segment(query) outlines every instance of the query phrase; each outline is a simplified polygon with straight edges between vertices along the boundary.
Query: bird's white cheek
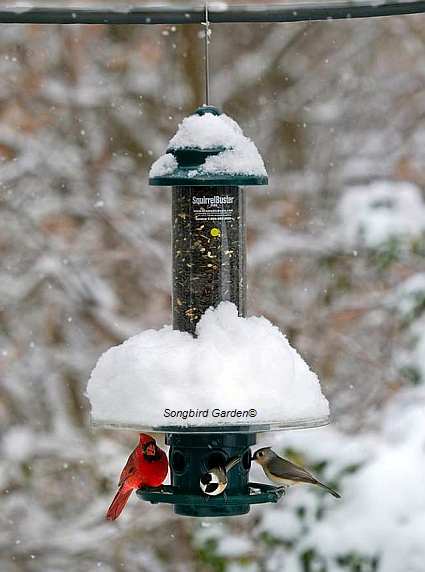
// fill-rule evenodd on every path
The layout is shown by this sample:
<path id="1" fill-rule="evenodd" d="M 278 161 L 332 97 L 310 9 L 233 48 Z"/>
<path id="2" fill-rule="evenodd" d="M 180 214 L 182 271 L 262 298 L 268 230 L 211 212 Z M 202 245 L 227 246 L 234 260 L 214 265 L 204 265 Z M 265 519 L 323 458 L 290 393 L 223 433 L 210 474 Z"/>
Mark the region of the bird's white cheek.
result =
<path id="1" fill-rule="evenodd" d="M 210 495 L 212 496 L 216 496 L 222 493 L 223 491 L 223 487 L 221 486 L 219 486 L 217 490 Z"/>

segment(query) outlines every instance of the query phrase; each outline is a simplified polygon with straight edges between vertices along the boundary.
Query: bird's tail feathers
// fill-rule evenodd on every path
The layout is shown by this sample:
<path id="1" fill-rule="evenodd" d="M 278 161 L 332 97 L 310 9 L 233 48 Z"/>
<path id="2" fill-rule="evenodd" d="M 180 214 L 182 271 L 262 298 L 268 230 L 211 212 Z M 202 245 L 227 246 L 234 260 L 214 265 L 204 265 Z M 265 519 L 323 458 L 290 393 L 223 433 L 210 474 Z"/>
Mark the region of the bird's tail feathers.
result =
<path id="1" fill-rule="evenodd" d="M 129 498 L 132 492 L 132 489 L 123 491 L 123 487 L 120 487 L 115 496 L 107 512 L 106 517 L 107 520 L 113 520 L 117 519 L 126 505 Z"/>
<path id="2" fill-rule="evenodd" d="M 228 471 L 230 470 L 238 464 L 242 459 L 240 456 L 238 456 L 230 459 L 226 465 L 226 471 Z"/>
<path id="3" fill-rule="evenodd" d="M 336 498 L 341 498 L 341 496 L 337 491 L 333 489 L 321 482 L 316 480 L 315 483 L 316 484 L 328 491 L 330 494 Z"/>

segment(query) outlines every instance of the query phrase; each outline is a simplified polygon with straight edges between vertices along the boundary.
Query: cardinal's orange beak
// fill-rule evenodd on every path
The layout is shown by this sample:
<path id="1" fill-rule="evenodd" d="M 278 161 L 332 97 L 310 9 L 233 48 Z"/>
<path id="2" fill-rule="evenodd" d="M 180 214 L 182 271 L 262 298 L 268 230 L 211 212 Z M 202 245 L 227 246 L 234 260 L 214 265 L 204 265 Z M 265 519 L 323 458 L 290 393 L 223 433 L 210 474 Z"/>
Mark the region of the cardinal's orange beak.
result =
<path id="1" fill-rule="evenodd" d="M 146 455 L 150 456 L 154 456 L 156 453 L 156 445 L 152 442 L 146 445 L 145 450 Z"/>

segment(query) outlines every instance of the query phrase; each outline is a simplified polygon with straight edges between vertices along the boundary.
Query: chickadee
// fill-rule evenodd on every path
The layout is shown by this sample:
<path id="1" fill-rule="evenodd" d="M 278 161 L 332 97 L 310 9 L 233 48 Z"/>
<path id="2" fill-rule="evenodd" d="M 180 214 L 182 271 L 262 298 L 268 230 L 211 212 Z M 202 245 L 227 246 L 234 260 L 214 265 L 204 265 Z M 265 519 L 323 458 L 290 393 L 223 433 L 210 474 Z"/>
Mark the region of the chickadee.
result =
<path id="1" fill-rule="evenodd" d="M 269 447 L 258 449 L 254 454 L 252 459 L 261 465 L 267 477 L 274 483 L 285 486 L 305 483 L 318 485 L 326 490 L 336 498 L 341 498 L 340 494 L 326 485 L 317 480 L 314 476 L 305 469 L 291 462 L 280 457 Z"/>
<path id="2" fill-rule="evenodd" d="M 224 466 L 218 466 L 211 469 L 200 478 L 200 489 L 207 495 L 212 496 L 216 496 L 224 492 L 228 484 L 227 473 L 241 461 L 241 457 L 234 457 Z"/>

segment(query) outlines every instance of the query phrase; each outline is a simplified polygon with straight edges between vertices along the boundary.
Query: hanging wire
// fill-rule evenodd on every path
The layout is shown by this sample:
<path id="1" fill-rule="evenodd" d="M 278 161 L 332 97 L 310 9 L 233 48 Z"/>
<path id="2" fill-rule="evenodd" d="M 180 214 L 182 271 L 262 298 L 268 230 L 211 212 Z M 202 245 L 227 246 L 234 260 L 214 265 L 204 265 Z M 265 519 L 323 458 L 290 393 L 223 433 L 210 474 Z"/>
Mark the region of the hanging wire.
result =
<path id="1" fill-rule="evenodd" d="M 205 71 L 205 105 L 209 105 L 209 52 L 210 30 L 210 26 L 208 8 L 208 0 L 205 0 L 205 20 L 204 24 L 205 28 L 204 39 L 204 53 L 205 67 L 204 65 Z"/>

